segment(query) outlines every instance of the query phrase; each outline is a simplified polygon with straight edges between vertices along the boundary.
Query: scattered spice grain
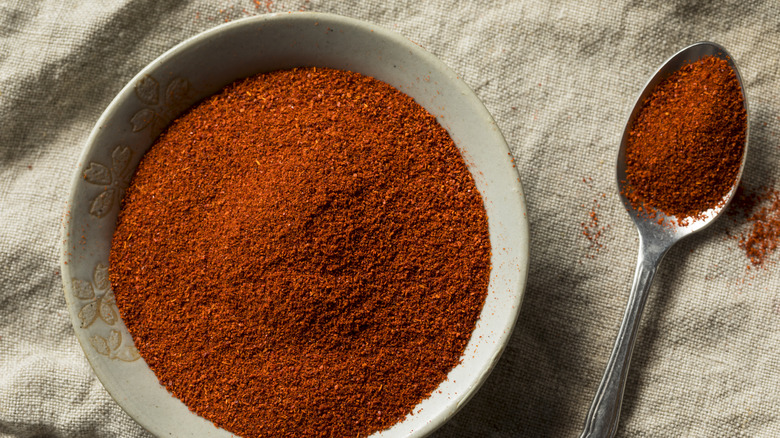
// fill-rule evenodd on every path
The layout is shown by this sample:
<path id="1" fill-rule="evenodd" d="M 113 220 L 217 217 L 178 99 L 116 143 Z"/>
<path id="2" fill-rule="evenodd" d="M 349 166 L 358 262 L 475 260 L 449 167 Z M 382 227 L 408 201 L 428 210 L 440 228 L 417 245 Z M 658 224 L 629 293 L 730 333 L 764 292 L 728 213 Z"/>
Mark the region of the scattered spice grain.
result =
<path id="1" fill-rule="evenodd" d="M 736 195 L 729 207 L 729 215 L 735 217 L 748 226 L 747 230 L 737 235 L 728 235 L 737 241 L 739 248 L 743 250 L 749 261 L 748 269 L 752 267 L 757 268 L 763 267 L 773 253 L 777 250 L 780 243 L 780 190 L 770 186 L 763 186 L 753 189 L 744 189 L 741 185 Z"/>
<path id="2" fill-rule="evenodd" d="M 724 198 L 735 184 L 739 173 L 746 141 L 747 117 L 742 92 L 735 73 L 726 60 L 709 56 L 685 66 L 660 83 L 645 101 L 629 133 L 626 148 L 626 188 L 623 193 L 636 209 L 647 211 L 651 216 L 659 212 L 682 219 L 687 218 L 699 219 L 708 209 L 722 205 Z"/>
<path id="3" fill-rule="evenodd" d="M 591 206 L 588 212 L 588 218 L 585 222 L 581 222 L 582 234 L 588 241 L 588 248 L 590 252 L 586 257 L 592 259 L 605 247 L 602 240 L 605 233 L 610 226 L 601 224 L 599 220 L 599 212 L 601 205 L 599 198 L 605 199 L 606 195 L 602 192 L 598 198 L 593 199 Z M 581 179 L 590 189 L 593 189 L 593 181 L 591 177 Z M 585 209 L 585 203 L 581 206 Z"/>
<path id="4" fill-rule="evenodd" d="M 329 436 L 363 437 L 400 421 L 442 382 L 460 360 L 485 300 L 490 270 L 490 246 L 486 214 L 473 180 L 453 141 L 431 115 L 407 96 L 377 80 L 354 73 L 322 68 L 303 68 L 265 74 L 234 83 L 175 121 L 143 158 L 126 193 L 111 248 L 110 277 L 120 311 L 140 353 L 162 384 L 193 411 L 242 437 Z"/>

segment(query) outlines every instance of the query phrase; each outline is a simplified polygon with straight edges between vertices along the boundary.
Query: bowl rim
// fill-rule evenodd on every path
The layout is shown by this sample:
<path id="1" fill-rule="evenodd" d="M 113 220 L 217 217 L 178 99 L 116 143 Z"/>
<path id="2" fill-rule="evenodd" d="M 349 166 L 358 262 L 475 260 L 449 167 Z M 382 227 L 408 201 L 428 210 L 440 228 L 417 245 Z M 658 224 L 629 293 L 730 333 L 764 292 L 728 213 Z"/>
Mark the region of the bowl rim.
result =
<path id="1" fill-rule="evenodd" d="M 100 131 L 127 96 L 133 92 L 134 85 L 155 68 L 187 49 L 229 30 L 249 25 L 258 25 L 273 23 L 308 21 L 341 24 L 365 29 L 370 28 L 372 35 L 408 49 L 414 55 L 435 66 L 439 72 L 447 76 L 463 98 L 468 99 L 476 116 L 495 125 L 495 121 L 483 103 L 461 78 L 439 59 L 416 43 L 397 32 L 368 21 L 330 13 L 303 11 L 299 12 L 278 12 L 246 17 L 212 27 L 189 37 L 170 48 L 147 64 L 123 86 L 101 114 L 85 141 L 77 162 L 75 174 L 70 185 L 61 233 L 60 271 L 68 310 L 75 335 L 93 371 L 109 394 L 123 410 L 148 431 L 156 433 L 149 429 L 148 424 L 128 410 L 115 394 L 103 383 L 108 377 L 87 353 L 88 349 L 86 335 L 82 336 L 77 328 L 78 320 L 73 310 L 72 271 L 69 254 L 71 223 L 71 209 L 82 179 L 82 166 L 87 160 L 95 144 Z M 515 327 L 525 293 L 530 262 L 529 227 L 526 202 L 519 175 L 515 166 L 516 178 L 512 180 L 511 189 L 519 199 L 522 215 L 511 225 L 521 237 L 520 258 L 523 264 L 516 266 L 520 273 L 512 305 L 515 311 L 501 333 L 497 334 L 496 347 L 487 365 L 477 370 L 478 376 L 441 410 L 428 418 L 424 425 L 407 433 L 407 437 L 421 437 L 432 433 L 444 424 L 468 402 L 487 379 L 507 345 Z M 510 150 L 502 133 L 496 128 L 496 140 L 500 140 L 500 145 L 511 156 Z M 405 423 L 404 419 L 390 427 Z M 370 436 L 381 435 L 384 429 Z"/>

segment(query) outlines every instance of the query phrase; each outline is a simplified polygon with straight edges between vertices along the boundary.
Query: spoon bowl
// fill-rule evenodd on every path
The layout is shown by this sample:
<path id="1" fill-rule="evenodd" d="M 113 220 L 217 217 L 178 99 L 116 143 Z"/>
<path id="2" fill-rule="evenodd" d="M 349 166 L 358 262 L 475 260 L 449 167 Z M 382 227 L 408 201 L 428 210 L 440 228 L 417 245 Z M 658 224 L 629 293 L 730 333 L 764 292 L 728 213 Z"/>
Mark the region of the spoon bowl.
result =
<path id="1" fill-rule="evenodd" d="M 616 168 L 616 180 L 620 197 L 626 209 L 636 226 L 640 228 L 640 235 L 643 229 L 652 230 L 656 233 L 671 234 L 678 236 L 677 240 L 708 227 L 726 208 L 736 192 L 743 170 L 749 142 L 749 123 L 747 126 L 742 161 L 735 183 L 720 205 L 705 212 L 699 220 L 692 220 L 685 222 L 674 216 L 668 216 L 659 211 L 654 220 L 650 220 L 633 206 L 623 193 L 627 185 L 626 164 L 626 148 L 633 125 L 643 106 L 643 102 L 648 98 L 660 83 L 685 66 L 691 63 L 708 56 L 712 56 L 725 60 L 734 72 L 739 83 L 746 111 L 748 110 L 747 101 L 741 76 L 734 60 L 723 47 L 718 44 L 710 42 L 700 42 L 682 49 L 670 58 L 658 69 L 647 83 L 638 97 L 630 114 L 621 139 Z"/>
<path id="2" fill-rule="evenodd" d="M 736 192 L 744 167 L 749 135 L 749 124 L 746 118 L 745 142 L 739 170 L 731 188 L 720 203 L 695 218 L 677 217 L 657 211 L 652 217 L 634 206 L 624 194 L 627 185 L 626 164 L 626 151 L 629 135 L 645 101 L 661 82 L 688 64 L 710 55 L 725 60 L 734 72 L 739 83 L 745 110 L 747 114 L 747 101 L 739 71 L 734 61 L 722 46 L 709 42 L 700 42 L 681 50 L 664 63 L 651 78 L 637 99 L 622 136 L 617 162 L 616 175 L 619 195 L 626 209 L 636 226 L 640 237 L 639 257 L 632 286 L 623 320 L 603 377 L 586 418 L 585 426 L 581 438 L 601 438 L 612 437 L 616 434 L 626 379 L 640 318 L 657 268 L 666 253 L 678 241 L 709 226 L 724 211 Z"/>

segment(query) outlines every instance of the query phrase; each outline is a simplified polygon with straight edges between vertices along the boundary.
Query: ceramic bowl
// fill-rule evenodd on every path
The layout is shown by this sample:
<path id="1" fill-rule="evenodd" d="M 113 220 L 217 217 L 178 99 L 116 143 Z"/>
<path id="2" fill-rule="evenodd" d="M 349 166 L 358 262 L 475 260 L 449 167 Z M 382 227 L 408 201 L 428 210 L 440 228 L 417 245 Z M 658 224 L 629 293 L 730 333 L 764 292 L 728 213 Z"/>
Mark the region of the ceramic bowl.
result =
<path id="1" fill-rule="evenodd" d="M 379 437 L 423 437 L 444 423 L 473 395 L 497 361 L 514 327 L 524 290 L 528 266 L 528 228 L 523 191 L 506 144 L 493 119 L 472 91 L 449 69 L 428 52 L 398 34 L 366 22 L 327 14 L 295 13 L 254 17 L 227 23 L 182 42 L 152 62 L 126 85 L 103 113 L 89 137 L 73 181 L 62 237 L 62 274 L 66 300 L 77 337 L 96 375 L 115 400 L 141 425 L 158 436 L 224 437 L 232 435 L 193 413 L 162 386 L 138 353 L 118 312 L 108 278 L 109 249 L 123 193 L 141 157 L 168 123 L 190 106 L 238 79 L 268 71 L 303 66 L 320 66 L 354 71 L 385 81 L 410 96 L 432 113 L 449 133 L 465 159 L 486 204 L 492 250 L 492 270 L 486 304 L 460 364 L 453 369 L 430 398 L 423 401 L 403 421 L 372 436 Z"/>

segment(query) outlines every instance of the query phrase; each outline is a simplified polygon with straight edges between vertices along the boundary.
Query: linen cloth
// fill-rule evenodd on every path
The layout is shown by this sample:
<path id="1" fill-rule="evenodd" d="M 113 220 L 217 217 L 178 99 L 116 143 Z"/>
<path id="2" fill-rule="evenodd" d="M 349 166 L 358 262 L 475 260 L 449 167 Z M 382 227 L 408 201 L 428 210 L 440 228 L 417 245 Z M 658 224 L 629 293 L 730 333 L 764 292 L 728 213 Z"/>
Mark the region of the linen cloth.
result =
<path id="1" fill-rule="evenodd" d="M 60 229 L 69 187 L 86 138 L 110 100 L 141 68 L 178 42 L 219 24 L 248 15 L 301 10 L 335 13 L 367 20 L 399 32 L 433 53 L 464 79 L 493 114 L 514 155 L 526 195 L 531 232 L 531 261 L 526 294 L 514 334 L 500 362 L 478 394 L 434 437 L 577 437 L 617 333 L 635 266 L 638 237 L 615 192 L 614 165 L 620 135 L 634 100 L 655 69 L 677 50 L 702 39 L 721 43 L 731 52 L 741 69 L 750 106 L 751 143 L 743 181 L 748 186 L 770 185 L 780 177 L 780 16 L 775 2 L 754 0 L 714 2 L 678 1 L 424 1 L 367 0 L 353 3 L 326 0 L 165 2 L 134 0 L 121 2 L 8 1 L 0 3 L 0 301 L 0 435 L 10 437 L 139 437 L 149 436 L 110 397 L 93 374 L 75 338 L 66 309 L 59 271 Z M 660 267 L 643 318 L 629 376 L 618 435 L 624 437 L 780 437 L 780 272 L 773 256 L 765 268 L 747 270 L 748 260 L 731 235 L 746 231 L 748 224 L 725 218 L 711 228 L 673 248 Z M 602 230 L 596 245 L 582 233 L 591 229 Z M 590 212 L 596 212 L 599 224 L 591 223 Z"/>

